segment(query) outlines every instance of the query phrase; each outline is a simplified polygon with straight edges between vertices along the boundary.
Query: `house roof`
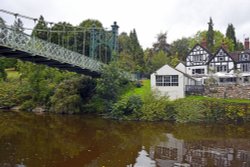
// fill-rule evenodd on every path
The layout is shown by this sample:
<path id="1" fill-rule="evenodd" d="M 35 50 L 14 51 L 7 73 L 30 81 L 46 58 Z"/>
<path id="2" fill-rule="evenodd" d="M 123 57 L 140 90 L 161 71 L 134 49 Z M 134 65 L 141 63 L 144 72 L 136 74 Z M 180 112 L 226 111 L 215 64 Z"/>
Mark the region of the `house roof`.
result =
<path id="1" fill-rule="evenodd" d="M 217 48 L 217 50 L 213 56 L 211 57 L 210 58 L 208 62 L 209 63 L 214 59 L 221 49 L 224 50 L 222 51 L 228 55 L 226 56 L 229 56 L 234 62 L 238 62 L 234 60 L 236 60 L 236 54 L 233 58 L 233 54 L 232 56 L 225 48 L 221 46 L 218 50 Z"/>
<path id="2" fill-rule="evenodd" d="M 234 52 L 231 52 L 229 53 L 231 57 L 234 61 L 234 62 L 238 62 L 239 60 L 239 56 L 240 52 L 238 51 Z"/>
<path id="3" fill-rule="evenodd" d="M 171 65 L 166 64 L 160 68 L 154 72 L 154 73 L 161 69 L 162 67 L 166 66 L 166 65 L 175 70 L 179 72 L 185 76 L 186 77 L 195 81 L 196 81 L 196 79 L 189 75 L 171 66 Z"/>
<path id="4" fill-rule="evenodd" d="M 187 56 L 186 54 L 186 59 L 194 49 L 198 46 L 202 48 L 204 50 L 209 54 L 208 59 L 208 60 L 212 59 L 210 58 L 213 57 L 213 54 L 205 47 L 198 43 L 188 52 Z M 186 66 L 186 63 L 185 64 Z"/>

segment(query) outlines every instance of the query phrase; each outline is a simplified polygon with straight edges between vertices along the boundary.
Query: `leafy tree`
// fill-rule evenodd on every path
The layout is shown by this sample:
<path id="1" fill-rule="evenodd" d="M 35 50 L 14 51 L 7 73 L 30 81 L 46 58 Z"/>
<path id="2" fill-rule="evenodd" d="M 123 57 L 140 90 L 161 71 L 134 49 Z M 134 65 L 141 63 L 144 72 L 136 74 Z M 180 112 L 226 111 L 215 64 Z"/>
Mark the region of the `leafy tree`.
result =
<path id="1" fill-rule="evenodd" d="M 104 101 L 107 110 L 110 109 L 112 103 L 116 102 L 125 85 L 128 83 L 128 80 L 125 75 L 126 75 L 117 65 L 117 64 L 113 62 L 108 65 L 104 67 L 103 67 L 101 79 L 100 77 L 97 81 L 97 85 L 96 89 L 98 96 Z"/>
<path id="2" fill-rule="evenodd" d="M 143 59 L 144 55 L 143 50 L 139 43 L 135 29 L 133 31 L 132 30 L 128 36 L 127 33 L 121 33 L 119 37 L 118 36 L 119 48 L 119 60 L 121 67 L 132 72 L 142 72 L 142 71 L 144 67 L 144 61 Z"/>
<path id="3" fill-rule="evenodd" d="M 229 51 L 233 51 L 233 41 L 224 36 L 221 32 L 216 30 L 215 32 L 214 30 L 214 37 L 213 44 L 214 42 L 212 49 L 209 51 L 213 52 L 217 50 L 217 49 L 223 45 L 225 45 L 228 49 Z M 200 45 L 203 39 L 207 40 L 206 34 L 208 34 L 208 32 L 206 31 L 199 31 L 193 36 L 195 37 L 190 38 L 189 47 L 192 48 L 195 44 L 200 43 Z"/>
<path id="4" fill-rule="evenodd" d="M 49 30 L 49 29 L 46 22 L 45 21 L 43 16 L 41 15 L 38 21 L 38 22 L 34 28 L 32 32 L 32 36 L 34 36 L 44 40 L 48 40 Z"/>
<path id="5" fill-rule="evenodd" d="M 233 24 L 228 24 L 228 26 L 226 32 L 226 36 L 227 38 L 232 40 L 234 45 L 234 50 L 237 50 L 237 44 L 235 32 L 235 28 L 234 28 Z"/>
<path id="6" fill-rule="evenodd" d="M 50 111 L 57 113 L 68 113 L 70 114 L 82 112 L 83 105 L 91 96 L 95 87 L 94 81 L 90 79 L 90 78 L 82 76 L 75 76 L 71 78 L 63 81 L 58 85 L 54 95 L 51 98 L 51 104 Z"/>
<path id="7" fill-rule="evenodd" d="M 208 30 L 206 35 L 207 37 L 207 46 L 209 50 L 213 52 L 214 50 L 213 51 L 214 43 L 214 34 L 213 25 L 214 25 L 211 16 L 210 19 L 208 23 Z"/>
<path id="8" fill-rule="evenodd" d="M 182 38 L 180 39 L 179 39 L 175 41 L 173 41 L 172 45 L 171 43 L 171 48 L 170 50 L 172 55 L 175 54 L 173 55 L 178 55 L 178 58 L 181 60 L 185 60 L 185 58 L 189 51 L 190 45 L 189 47 L 190 39 L 188 38 Z"/>
<path id="9" fill-rule="evenodd" d="M 155 54 L 152 59 L 152 65 L 153 71 L 157 70 L 158 69 L 163 66 L 163 65 L 168 64 L 168 60 L 167 55 L 164 51 L 161 50 Z"/>
<path id="10" fill-rule="evenodd" d="M 157 35 L 157 42 L 153 44 L 153 49 L 156 53 L 157 52 L 161 50 L 165 52 L 166 53 L 170 53 L 170 46 L 167 42 L 167 33 L 161 33 Z"/>

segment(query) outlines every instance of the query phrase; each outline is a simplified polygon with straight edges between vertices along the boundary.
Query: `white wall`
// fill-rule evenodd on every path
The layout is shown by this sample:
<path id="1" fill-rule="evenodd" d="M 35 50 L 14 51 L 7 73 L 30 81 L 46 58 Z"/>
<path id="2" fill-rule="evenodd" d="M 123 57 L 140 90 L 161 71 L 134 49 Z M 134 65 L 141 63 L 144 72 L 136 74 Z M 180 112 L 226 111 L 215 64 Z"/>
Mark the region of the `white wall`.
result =
<path id="1" fill-rule="evenodd" d="M 175 68 L 180 71 L 184 73 L 186 73 L 186 68 L 184 64 L 183 63 L 179 63 Z"/>
<path id="2" fill-rule="evenodd" d="M 204 74 L 200 75 L 203 76 L 208 74 L 208 72 L 207 65 L 203 65 L 201 66 L 192 66 L 186 67 L 186 73 L 191 76 L 199 76 L 197 75 L 193 75 L 192 73 L 192 69 L 204 69 Z"/>
<path id="3" fill-rule="evenodd" d="M 155 91 L 161 95 L 166 96 L 170 96 L 168 97 L 172 100 L 179 98 L 181 98 L 185 97 L 184 88 L 184 80 L 185 78 L 183 74 L 182 73 L 167 65 L 164 65 L 164 66 L 155 72 L 156 73 L 151 74 L 150 78 L 151 82 L 151 90 Z M 156 75 L 178 75 L 179 86 L 156 86 Z"/>

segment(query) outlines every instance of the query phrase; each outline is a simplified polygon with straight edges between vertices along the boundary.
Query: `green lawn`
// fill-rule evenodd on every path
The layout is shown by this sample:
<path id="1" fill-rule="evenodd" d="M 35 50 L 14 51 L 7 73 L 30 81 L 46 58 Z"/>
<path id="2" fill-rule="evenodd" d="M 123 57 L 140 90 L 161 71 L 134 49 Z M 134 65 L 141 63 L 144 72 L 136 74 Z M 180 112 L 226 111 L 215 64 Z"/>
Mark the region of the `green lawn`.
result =
<path id="1" fill-rule="evenodd" d="M 7 75 L 7 79 L 11 81 L 19 79 L 20 75 L 16 70 L 12 69 L 6 69 Z"/>
<path id="2" fill-rule="evenodd" d="M 142 81 L 142 86 L 140 87 L 133 87 L 127 91 L 124 95 L 124 96 L 128 96 L 126 97 L 133 95 L 138 95 L 142 97 L 144 97 L 149 91 L 150 93 L 150 80 L 142 80 L 141 83 Z"/>

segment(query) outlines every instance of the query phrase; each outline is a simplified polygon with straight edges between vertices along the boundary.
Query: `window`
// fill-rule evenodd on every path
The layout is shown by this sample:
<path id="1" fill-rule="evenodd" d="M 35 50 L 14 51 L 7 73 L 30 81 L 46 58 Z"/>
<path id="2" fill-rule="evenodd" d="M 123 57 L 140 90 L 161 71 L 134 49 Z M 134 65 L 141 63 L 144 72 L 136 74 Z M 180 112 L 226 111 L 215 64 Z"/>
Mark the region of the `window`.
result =
<path id="1" fill-rule="evenodd" d="M 242 73 L 243 72 L 249 72 L 250 70 L 250 63 L 243 63 L 241 66 Z"/>
<path id="2" fill-rule="evenodd" d="M 225 57 L 218 57 L 218 61 L 225 61 Z"/>
<path id="3" fill-rule="evenodd" d="M 205 72 L 206 71 L 202 68 L 203 69 L 192 69 L 192 74 L 204 74 Z"/>
<path id="4" fill-rule="evenodd" d="M 218 72 L 227 72 L 228 70 L 227 65 L 218 65 L 220 66 L 216 66 L 217 73 Z"/>
<path id="5" fill-rule="evenodd" d="M 240 60 L 243 61 L 248 61 L 249 59 L 249 55 L 247 54 L 244 54 L 240 55 Z"/>
<path id="6" fill-rule="evenodd" d="M 202 62 L 203 60 L 203 55 L 194 55 L 193 58 L 193 62 Z"/>
<path id="7" fill-rule="evenodd" d="M 178 83 L 178 75 L 156 75 L 156 86 L 176 86 L 180 85 Z"/>

